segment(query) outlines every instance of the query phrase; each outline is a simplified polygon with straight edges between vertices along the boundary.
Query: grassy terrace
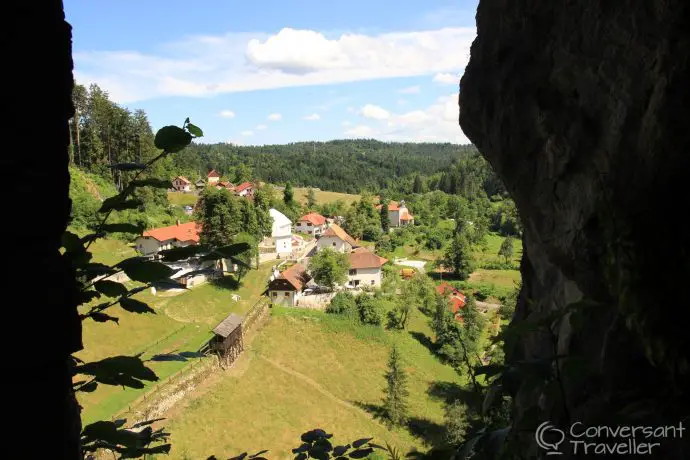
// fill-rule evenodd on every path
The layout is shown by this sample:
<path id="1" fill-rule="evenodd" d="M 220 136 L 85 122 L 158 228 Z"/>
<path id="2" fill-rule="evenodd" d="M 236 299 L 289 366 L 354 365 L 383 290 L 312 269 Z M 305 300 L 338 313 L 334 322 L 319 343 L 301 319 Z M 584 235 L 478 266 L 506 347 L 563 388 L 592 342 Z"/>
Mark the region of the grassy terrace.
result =
<path id="1" fill-rule="evenodd" d="M 450 367 L 441 363 L 424 344 L 431 334 L 426 318 L 416 310 L 409 331 L 399 332 L 386 331 L 381 328 L 351 324 L 347 319 L 319 312 L 274 307 L 271 319 L 232 369 L 214 376 L 171 412 L 165 422 L 172 435 L 172 458 L 205 458 L 212 454 L 228 457 L 249 450 L 270 449 L 271 458 L 288 458 L 290 449 L 299 446 L 299 435 L 309 429 L 321 427 L 335 434 L 335 442 L 350 442 L 357 438 L 373 436 L 378 443 L 391 442 L 404 451 L 415 448 L 422 449 L 442 434 L 443 403 L 460 384 L 460 378 Z M 384 374 L 391 344 L 397 344 L 405 360 L 409 379 L 410 422 L 408 427 L 390 431 L 373 415 L 381 404 L 385 385 Z"/>
<path id="2" fill-rule="evenodd" d="M 322 204 L 341 200 L 348 206 L 352 203 L 360 199 L 360 195 L 342 193 L 317 190 L 314 190 L 314 192 L 317 204 Z M 296 188 L 293 189 L 295 199 L 299 201 L 302 204 L 306 204 L 308 191 L 308 188 Z"/>
<path id="3" fill-rule="evenodd" d="M 157 314 L 137 314 L 126 312 L 118 306 L 111 307 L 108 313 L 119 318 L 119 323 L 98 323 L 88 320 L 84 322 L 83 336 L 84 350 L 76 354 L 83 361 L 96 361 L 110 356 L 142 354 L 144 358 L 160 353 L 180 351 L 196 351 L 210 336 L 210 330 L 231 312 L 242 314 L 247 312 L 258 299 L 265 287 L 265 283 L 270 271 L 270 263 L 250 272 L 239 283 L 230 275 L 217 282 L 205 284 L 178 295 L 163 292 L 154 297 L 148 290 L 138 294 L 134 298 L 148 303 Z M 78 398 L 84 408 L 83 416 L 86 423 L 109 418 L 126 408 L 132 402 L 157 383 L 152 381 L 146 388 L 138 390 L 100 385 L 93 393 L 81 393 Z M 134 254 L 128 246 L 116 240 L 104 240 L 93 244 L 95 260 L 112 263 Z M 162 380 L 178 371 L 189 363 L 179 362 L 151 362 L 150 366 Z M 235 293 L 240 294 L 242 301 L 232 302 L 230 296 Z"/>

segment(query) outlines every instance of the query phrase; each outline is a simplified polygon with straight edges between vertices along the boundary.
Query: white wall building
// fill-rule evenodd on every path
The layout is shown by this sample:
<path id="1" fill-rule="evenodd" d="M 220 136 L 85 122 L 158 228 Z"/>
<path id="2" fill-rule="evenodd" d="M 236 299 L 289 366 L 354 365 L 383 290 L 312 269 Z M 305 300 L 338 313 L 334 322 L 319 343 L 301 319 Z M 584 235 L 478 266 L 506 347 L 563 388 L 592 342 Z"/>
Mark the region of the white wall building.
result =
<path id="1" fill-rule="evenodd" d="M 292 222 L 282 213 L 275 209 L 270 208 L 269 213 L 273 220 L 271 237 L 274 241 L 275 251 L 278 254 L 287 254 L 292 252 Z"/>
<path id="2" fill-rule="evenodd" d="M 337 252 L 346 253 L 350 253 L 355 248 L 359 247 L 359 244 L 337 224 L 331 224 L 316 243 L 317 251 L 319 251 L 327 247 Z"/>
<path id="3" fill-rule="evenodd" d="M 352 288 L 375 287 L 380 287 L 382 282 L 382 267 L 388 260 L 379 256 L 365 248 L 359 248 L 349 254 L 350 267 L 348 275 L 348 282 L 347 287 Z"/>
<path id="4" fill-rule="evenodd" d="M 135 241 L 135 246 L 138 252 L 144 255 L 154 254 L 160 251 L 170 249 L 177 247 L 183 247 L 199 243 L 200 225 L 193 221 L 182 224 L 178 221 L 176 225 L 145 231 L 142 236 L 138 237 Z"/>

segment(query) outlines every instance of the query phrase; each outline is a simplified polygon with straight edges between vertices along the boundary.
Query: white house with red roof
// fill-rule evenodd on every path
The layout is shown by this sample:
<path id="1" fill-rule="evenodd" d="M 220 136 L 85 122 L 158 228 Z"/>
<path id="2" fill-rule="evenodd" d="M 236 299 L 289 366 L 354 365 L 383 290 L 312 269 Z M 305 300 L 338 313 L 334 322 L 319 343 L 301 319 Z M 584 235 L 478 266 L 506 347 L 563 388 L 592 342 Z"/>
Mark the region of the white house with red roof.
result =
<path id="1" fill-rule="evenodd" d="M 414 224 L 414 217 L 406 206 L 404 200 L 399 201 L 401 202 L 393 201 L 388 202 L 388 215 L 391 228 L 392 227 L 401 227 Z M 382 206 L 380 203 L 375 208 L 380 211 Z"/>
<path id="2" fill-rule="evenodd" d="M 135 246 L 138 252 L 144 255 L 151 255 L 163 250 L 171 249 L 177 247 L 184 247 L 198 244 L 200 239 L 201 226 L 194 221 L 181 224 L 178 220 L 176 225 L 148 230 L 135 240 Z"/>
<path id="3" fill-rule="evenodd" d="M 311 212 L 299 218 L 294 229 L 298 232 L 305 233 L 310 235 L 319 236 L 323 234 L 327 227 L 327 222 L 325 217 L 317 213 Z"/>
<path id="4" fill-rule="evenodd" d="M 186 177 L 182 176 L 177 176 L 172 182 L 173 187 L 176 191 L 181 192 L 190 192 L 192 183 Z"/>
<path id="5" fill-rule="evenodd" d="M 329 248 L 337 252 L 346 253 L 350 253 L 354 249 L 361 245 L 337 224 L 331 224 L 318 240 L 316 246 L 317 251 L 323 250 L 325 248 Z"/>
<path id="6" fill-rule="evenodd" d="M 252 195 L 254 191 L 254 187 L 252 183 L 250 182 L 245 182 L 239 185 L 237 185 L 234 189 L 234 191 L 235 195 L 244 197 L 245 196 L 250 196 Z"/>
<path id="7" fill-rule="evenodd" d="M 274 275 L 269 283 L 267 291 L 268 297 L 274 305 L 293 306 L 299 306 L 300 299 L 303 295 L 303 292 L 311 278 L 307 273 L 306 268 L 300 264 L 296 264 L 276 276 Z"/>
<path id="8" fill-rule="evenodd" d="M 214 169 L 213 169 L 208 173 L 207 178 L 207 180 L 209 185 L 213 185 L 217 184 L 220 180 L 220 174 Z"/>
<path id="9" fill-rule="evenodd" d="M 347 287 L 355 289 L 365 287 L 380 287 L 382 282 L 382 267 L 388 260 L 375 254 L 367 248 L 360 247 L 355 249 L 347 255 L 350 263 L 350 268 L 348 274 L 348 282 Z"/>

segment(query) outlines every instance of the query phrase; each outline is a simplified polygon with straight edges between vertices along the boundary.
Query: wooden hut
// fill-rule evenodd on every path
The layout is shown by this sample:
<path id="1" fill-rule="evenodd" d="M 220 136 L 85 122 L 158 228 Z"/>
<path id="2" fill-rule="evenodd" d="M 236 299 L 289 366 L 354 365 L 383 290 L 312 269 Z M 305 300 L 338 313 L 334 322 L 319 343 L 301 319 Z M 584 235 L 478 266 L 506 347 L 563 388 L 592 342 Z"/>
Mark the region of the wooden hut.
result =
<path id="1" fill-rule="evenodd" d="M 213 329 L 214 336 L 209 343 L 212 352 L 218 355 L 221 366 L 230 366 L 243 350 L 243 340 L 242 325 L 244 317 L 233 313 L 229 315 Z"/>

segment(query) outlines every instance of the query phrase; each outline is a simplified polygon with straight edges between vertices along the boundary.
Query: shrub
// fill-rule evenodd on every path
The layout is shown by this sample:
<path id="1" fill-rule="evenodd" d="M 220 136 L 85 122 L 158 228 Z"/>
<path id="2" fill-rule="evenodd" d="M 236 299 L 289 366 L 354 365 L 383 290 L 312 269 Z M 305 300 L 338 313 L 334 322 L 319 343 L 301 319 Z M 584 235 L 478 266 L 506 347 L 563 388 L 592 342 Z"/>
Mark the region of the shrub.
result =
<path id="1" fill-rule="evenodd" d="M 357 305 L 354 296 L 348 292 L 338 292 L 333 298 L 326 308 L 326 313 L 343 315 L 350 316 L 354 316 L 357 311 Z"/>
<path id="2" fill-rule="evenodd" d="M 363 293 L 357 297 L 356 302 L 357 309 L 360 321 L 364 324 L 381 325 L 383 322 L 384 317 L 381 302 L 377 299 L 365 293 Z"/>

